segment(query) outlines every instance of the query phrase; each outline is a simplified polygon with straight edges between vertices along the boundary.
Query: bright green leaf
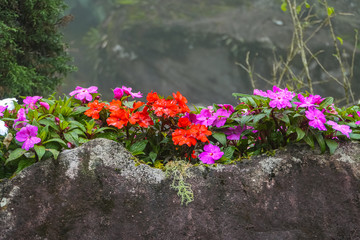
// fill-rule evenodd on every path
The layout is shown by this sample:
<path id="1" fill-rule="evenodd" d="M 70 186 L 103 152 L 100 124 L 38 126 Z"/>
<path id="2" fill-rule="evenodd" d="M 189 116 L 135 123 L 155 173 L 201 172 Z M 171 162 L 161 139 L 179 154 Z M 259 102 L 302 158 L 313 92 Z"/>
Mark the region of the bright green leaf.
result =
<path id="1" fill-rule="evenodd" d="M 343 44 L 343 39 L 341 37 L 337 37 L 337 38 L 339 41 L 342 46 Z"/>
<path id="2" fill-rule="evenodd" d="M 333 7 L 328 7 L 327 10 L 328 16 L 332 16 L 333 15 L 335 11 Z"/>
<path id="3" fill-rule="evenodd" d="M 334 100 L 332 97 L 327 97 L 325 100 L 324 99 L 320 105 L 320 108 L 325 108 L 332 104 Z"/>
<path id="4" fill-rule="evenodd" d="M 284 1 L 281 5 L 281 10 L 285 12 L 287 11 L 287 3 Z"/>

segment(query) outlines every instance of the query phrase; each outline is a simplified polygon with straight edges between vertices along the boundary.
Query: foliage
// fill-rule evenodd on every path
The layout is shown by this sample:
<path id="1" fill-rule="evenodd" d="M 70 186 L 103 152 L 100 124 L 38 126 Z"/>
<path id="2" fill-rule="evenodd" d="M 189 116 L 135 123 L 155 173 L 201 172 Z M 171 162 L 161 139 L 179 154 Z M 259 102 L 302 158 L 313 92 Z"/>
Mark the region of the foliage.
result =
<path id="1" fill-rule="evenodd" d="M 234 107 L 226 104 L 216 104 L 206 107 L 200 107 L 191 112 L 187 105 L 187 99 L 178 92 L 166 98 L 161 97 L 155 92 L 150 92 L 146 97 L 146 102 L 137 101 L 131 99 L 143 97 L 141 92 L 133 93 L 131 87 L 114 88 L 114 99 L 110 102 L 102 101 L 96 86 L 86 88 L 77 87 L 70 95 L 56 99 L 53 95 L 46 99 L 39 96 L 27 96 L 21 105 L 11 100 L 0 100 L 0 141 L 1 178 L 10 177 L 35 162 L 51 157 L 56 158 L 61 150 L 76 147 L 94 138 L 107 138 L 121 143 L 143 163 L 162 169 L 173 161 L 184 160 L 195 164 L 199 162 L 229 164 L 254 155 L 265 153 L 294 142 L 303 142 L 314 148 L 317 144 L 323 153 L 328 149 L 332 155 L 336 149 L 339 141 L 347 139 L 360 140 L 360 110 L 358 105 L 347 108 L 337 108 L 333 103 L 333 97 L 322 98 L 318 95 L 312 95 L 308 93 L 300 94 L 276 87 L 266 92 L 255 90 L 253 95 L 234 93 L 241 103 Z M 186 197 L 182 201 L 188 202 L 191 196 L 189 186 L 183 182 L 183 174 L 168 170 L 174 175 L 173 187 Z"/>
<path id="2" fill-rule="evenodd" d="M 62 0 L 1 0 L 0 5 L 0 98 L 13 96 L 28 95 L 39 95 L 51 93 L 60 82 L 63 76 L 75 68 L 68 64 L 70 58 L 65 50 L 66 48 L 62 40 L 62 35 L 58 30 L 61 20 L 60 18 L 63 11 L 66 7 Z"/>

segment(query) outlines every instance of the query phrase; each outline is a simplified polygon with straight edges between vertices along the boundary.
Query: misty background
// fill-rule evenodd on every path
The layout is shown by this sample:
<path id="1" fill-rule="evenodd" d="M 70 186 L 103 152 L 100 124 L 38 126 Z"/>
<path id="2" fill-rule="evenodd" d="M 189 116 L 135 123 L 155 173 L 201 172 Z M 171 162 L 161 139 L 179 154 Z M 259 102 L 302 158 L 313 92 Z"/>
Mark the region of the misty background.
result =
<path id="1" fill-rule="evenodd" d="M 254 74 L 255 87 L 263 90 L 270 89 L 275 60 L 286 57 L 293 34 L 293 25 L 289 13 L 281 10 L 282 0 L 105 0 L 65 0 L 69 7 L 66 13 L 74 16 L 74 20 L 62 29 L 71 54 L 79 71 L 70 74 L 59 89 L 60 93 L 69 94 L 76 86 L 87 87 L 94 85 L 99 87 L 99 91 L 105 100 L 113 99 L 112 89 L 124 85 L 146 94 L 152 90 L 166 96 L 179 90 L 192 104 L 236 103 L 236 99 L 231 94 L 235 92 L 252 93 L 253 88 L 246 66 L 246 56 Z M 337 36 L 341 36 L 344 44 L 339 44 L 346 68 L 349 73 L 355 41 L 355 30 L 360 28 L 360 5 L 359 1 L 343 0 L 328 1 L 338 14 L 333 19 L 333 26 Z M 323 65 L 334 76 L 341 78 L 341 71 L 334 55 L 334 46 L 328 29 L 325 25 L 316 35 L 309 44 Z M 315 61 L 308 61 L 312 77 L 318 84 L 314 84 L 314 92 L 323 96 L 332 96 L 338 99 L 344 98 L 344 91 L 340 85 L 329 78 Z M 356 99 L 360 99 L 359 90 L 360 63 L 358 55 L 354 62 L 352 86 Z M 320 18 L 326 15 L 326 11 L 318 1 L 307 1 L 313 8 L 310 10 Z M 300 60 L 294 62 L 292 70 L 301 74 Z M 305 33 L 310 34 L 317 26 L 315 20 Z M 297 86 L 304 92 L 307 87 Z M 359 54 L 359 43 L 355 54 Z M 302 11 L 310 11 L 303 6 Z"/>

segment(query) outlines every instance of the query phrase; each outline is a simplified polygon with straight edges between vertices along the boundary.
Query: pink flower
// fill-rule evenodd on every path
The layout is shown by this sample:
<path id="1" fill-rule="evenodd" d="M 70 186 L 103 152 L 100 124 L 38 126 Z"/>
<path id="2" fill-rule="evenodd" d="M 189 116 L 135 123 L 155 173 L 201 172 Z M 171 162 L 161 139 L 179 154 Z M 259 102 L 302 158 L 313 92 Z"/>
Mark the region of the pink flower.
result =
<path id="1" fill-rule="evenodd" d="M 136 93 L 132 93 L 132 88 L 127 88 L 129 87 L 122 86 L 123 93 L 127 95 L 129 95 L 133 98 L 140 98 L 142 97 L 142 93 L 140 91 Z"/>
<path id="2" fill-rule="evenodd" d="M 94 86 L 92 86 L 88 88 L 83 88 L 79 86 L 77 86 L 75 90 L 69 93 L 70 96 L 76 95 L 75 96 L 74 98 L 79 100 L 83 102 L 88 102 L 92 101 L 92 97 L 91 93 L 97 93 L 97 91 L 98 87 Z"/>
<path id="3" fill-rule="evenodd" d="M 349 138 L 350 138 L 349 133 L 353 132 L 352 131 L 350 128 L 350 126 L 346 125 L 339 125 L 339 124 L 335 122 L 330 120 L 329 122 L 328 120 L 326 124 L 330 125 L 334 128 L 332 129 L 339 131 L 343 134 Z"/>
<path id="4" fill-rule="evenodd" d="M 246 126 L 242 127 L 239 125 L 240 126 L 232 127 L 228 128 L 225 132 L 226 136 L 227 134 L 227 139 L 230 140 L 240 140 L 241 133 L 248 128 Z"/>
<path id="5" fill-rule="evenodd" d="M 219 107 L 227 110 L 231 112 L 231 114 L 235 112 L 233 111 L 235 111 L 233 106 L 229 104 L 218 104 Z"/>
<path id="6" fill-rule="evenodd" d="M 203 152 L 198 156 L 201 161 L 206 164 L 214 164 L 216 160 L 218 160 L 222 157 L 224 153 L 222 152 L 218 146 L 212 144 L 208 144 L 204 146 L 204 152 Z"/>
<path id="7" fill-rule="evenodd" d="M 268 97 L 268 94 L 267 93 L 263 91 L 258 89 L 254 89 L 253 95 L 258 95 L 264 97 Z"/>
<path id="8" fill-rule="evenodd" d="M 124 93 L 123 89 L 116 87 L 118 88 L 116 88 L 113 90 L 114 94 L 114 98 L 117 99 L 121 100 L 122 96 L 123 98 Z"/>
<path id="9" fill-rule="evenodd" d="M 355 124 L 360 125 L 360 121 L 356 121 Z"/>
<path id="10" fill-rule="evenodd" d="M 42 98 L 41 96 L 36 96 L 30 97 L 32 96 L 27 96 L 23 101 L 23 102 L 26 106 L 26 108 L 36 109 L 37 108 L 36 103 L 36 102 Z"/>
<path id="11" fill-rule="evenodd" d="M 48 103 L 44 102 L 40 102 L 39 104 L 43 107 L 48 110 L 50 109 L 50 105 Z"/>
<path id="12" fill-rule="evenodd" d="M 280 109 L 288 107 L 292 107 L 292 105 L 290 102 L 292 99 L 296 94 L 291 92 L 286 89 L 288 88 L 282 89 L 278 88 L 277 86 L 273 86 L 273 91 L 269 90 L 267 92 L 269 98 L 273 100 L 271 102 L 270 100 L 269 106 L 273 108 L 277 108 Z"/>
<path id="13" fill-rule="evenodd" d="M 0 106 L 0 117 L 3 117 L 4 113 L 4 111 L 9 107 L 7 106 Z"/>
<path id="14" fill-rule="evenodd" d="M 298 107 L 307 108 L 314 107 L 321 103 L 321 102 L 325 99 L 320 97 L 322 96 L 316 95 L 309 95 L 308 97 L 304 97 L 302 94 L 298 94 L 298 100 L 299 98 L 300 102 L 295 102 L 293 103 L 297 105 L 296 109 L 300 108 Z"/>
<path id="15" fill-rule="evenodd" d="M 225 125 L 227 118 L 233 113 L 225 109 L 218 109 L 216 113 L 213 116 L 215 119 L 212 125 L 218 127 L 218 128 Z"/>
<path id="16" fill-rule="evenodd" d="M 26 118 L 25 110 L 24 108 L 20 108 L 18 111 L 17 115 L 17 119 L 14 120 L 13 128 L 16 129 L 18 129 L 23 127 L 27 124 L 28 120 Z M 19 122 L 21 123 L 16 123 Z"/>
<path id="17" fill-rule="evenodd" d="M 326 121 L 325 115 L 319 110 L 313 107 L 305 111 L 306 116 L 310 121 L 309 120 L 309 125 L 320 130 L 326 131 L 326 128 L 324 124 Z"/>
<path id="18" fill-rule="evenodd" d="M 23 149 L 28 150 L 34 147 L 34 145 L 41 142 L 41 139 L 37 137 L 36 136 L 38 132 L 38 128 L 36 126 L 28 125 L 20 129 L 20 131 L 16 133 L 16 140 L 20 142 L 24 142 L 22 146 Z"/>
<path id="19" fill-rule="evenodd" d="M 217 118 L 212 115 L 213 114 L 213 110 L 212 112 L 211 108 L 206 108 L 201 110 L 200 114 L 197 114 L 196 119 L 199 124 L 207 126 L 207 127 L 212 125 L 216 119 Z"/>

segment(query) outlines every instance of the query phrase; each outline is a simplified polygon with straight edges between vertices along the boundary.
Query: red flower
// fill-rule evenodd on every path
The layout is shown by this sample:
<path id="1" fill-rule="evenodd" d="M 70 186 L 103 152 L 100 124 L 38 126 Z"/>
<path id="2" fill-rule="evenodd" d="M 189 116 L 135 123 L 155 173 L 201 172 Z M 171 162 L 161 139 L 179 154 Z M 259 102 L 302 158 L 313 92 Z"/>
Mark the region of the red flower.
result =
<path id="1" fill-rule="evenodd" d="M 87 110 L 84 114 L 88 116 L 93 118 L 94 119 L 99 119 L 99 113 L 103 108 L 106 104 L 104 103 L 99 103 L 98 100 L 94 100 L 96 101 L 90 102 L 88 103 L 88 107 L 91 108 Z"/>
<path id="2" fill-rule="evenodd" d="M 189 134 L 188 130 L 180 129 L 176 129 L 172 134 L 172 139 L 175 145 L 181 145 L 179 146 L 186 144 L 190 147 L 191 145 L 195 146 L 197 142 L 197 140 Z"/>
<path id="3" fill-rule="evenodd" d="M 110 111 L 111 112 L 115 112 L 121 109 L 122 103 L 120 100 L 117 100 L 113 99 L 111 103 L 110 101 L 110 106 L 107 106 L 107 107 Z"/>
<path id="4" fill-rule="evenodd" d="M 127 124 L 129 121 L 129 116 L 130 114 L 128 110 L 124 109 L 119 109 L 119 110 L 111 112 L 110 116 L 111 117 L 107 118 L 107 124 L 110 126 L 114 126 L 120 129 L 127 125 Z"/>
<path id="5" fill-rule="evenodd" d="M 153 93 L 152 90 L 149 94 L 148 92 L 147 98 L 146 98 L 148 102 L 147 104 L 150 105 L 156 101 L 160 99 L 156 92 Z"/>
<path id="6" fill-rule="evenodd" d="M 174 99 L 178 104 L 178 105 L 180 108 L 181 113 L 191 112 L 190 111 L 190 110 L 187 105 L 186 103 L 188 102 L 186 98 L 182 95 L 181 95 L 179 91 L 175 94 L 175 93 L 172 94 Z"/>
<path id="7" fill-rule="evenodd" d="M 133 113 L 130 118 L 129 121 L 130 123 L 134 125 L 134 124 L 138 123 L 140 127 L 146 128 L 150 126 L 148 125 L 154 125 L 154 123 L 150 116 L 149 117 L 148 109 L 149 108 L 145 107 L 144 108 L 142 111 Z"/>

